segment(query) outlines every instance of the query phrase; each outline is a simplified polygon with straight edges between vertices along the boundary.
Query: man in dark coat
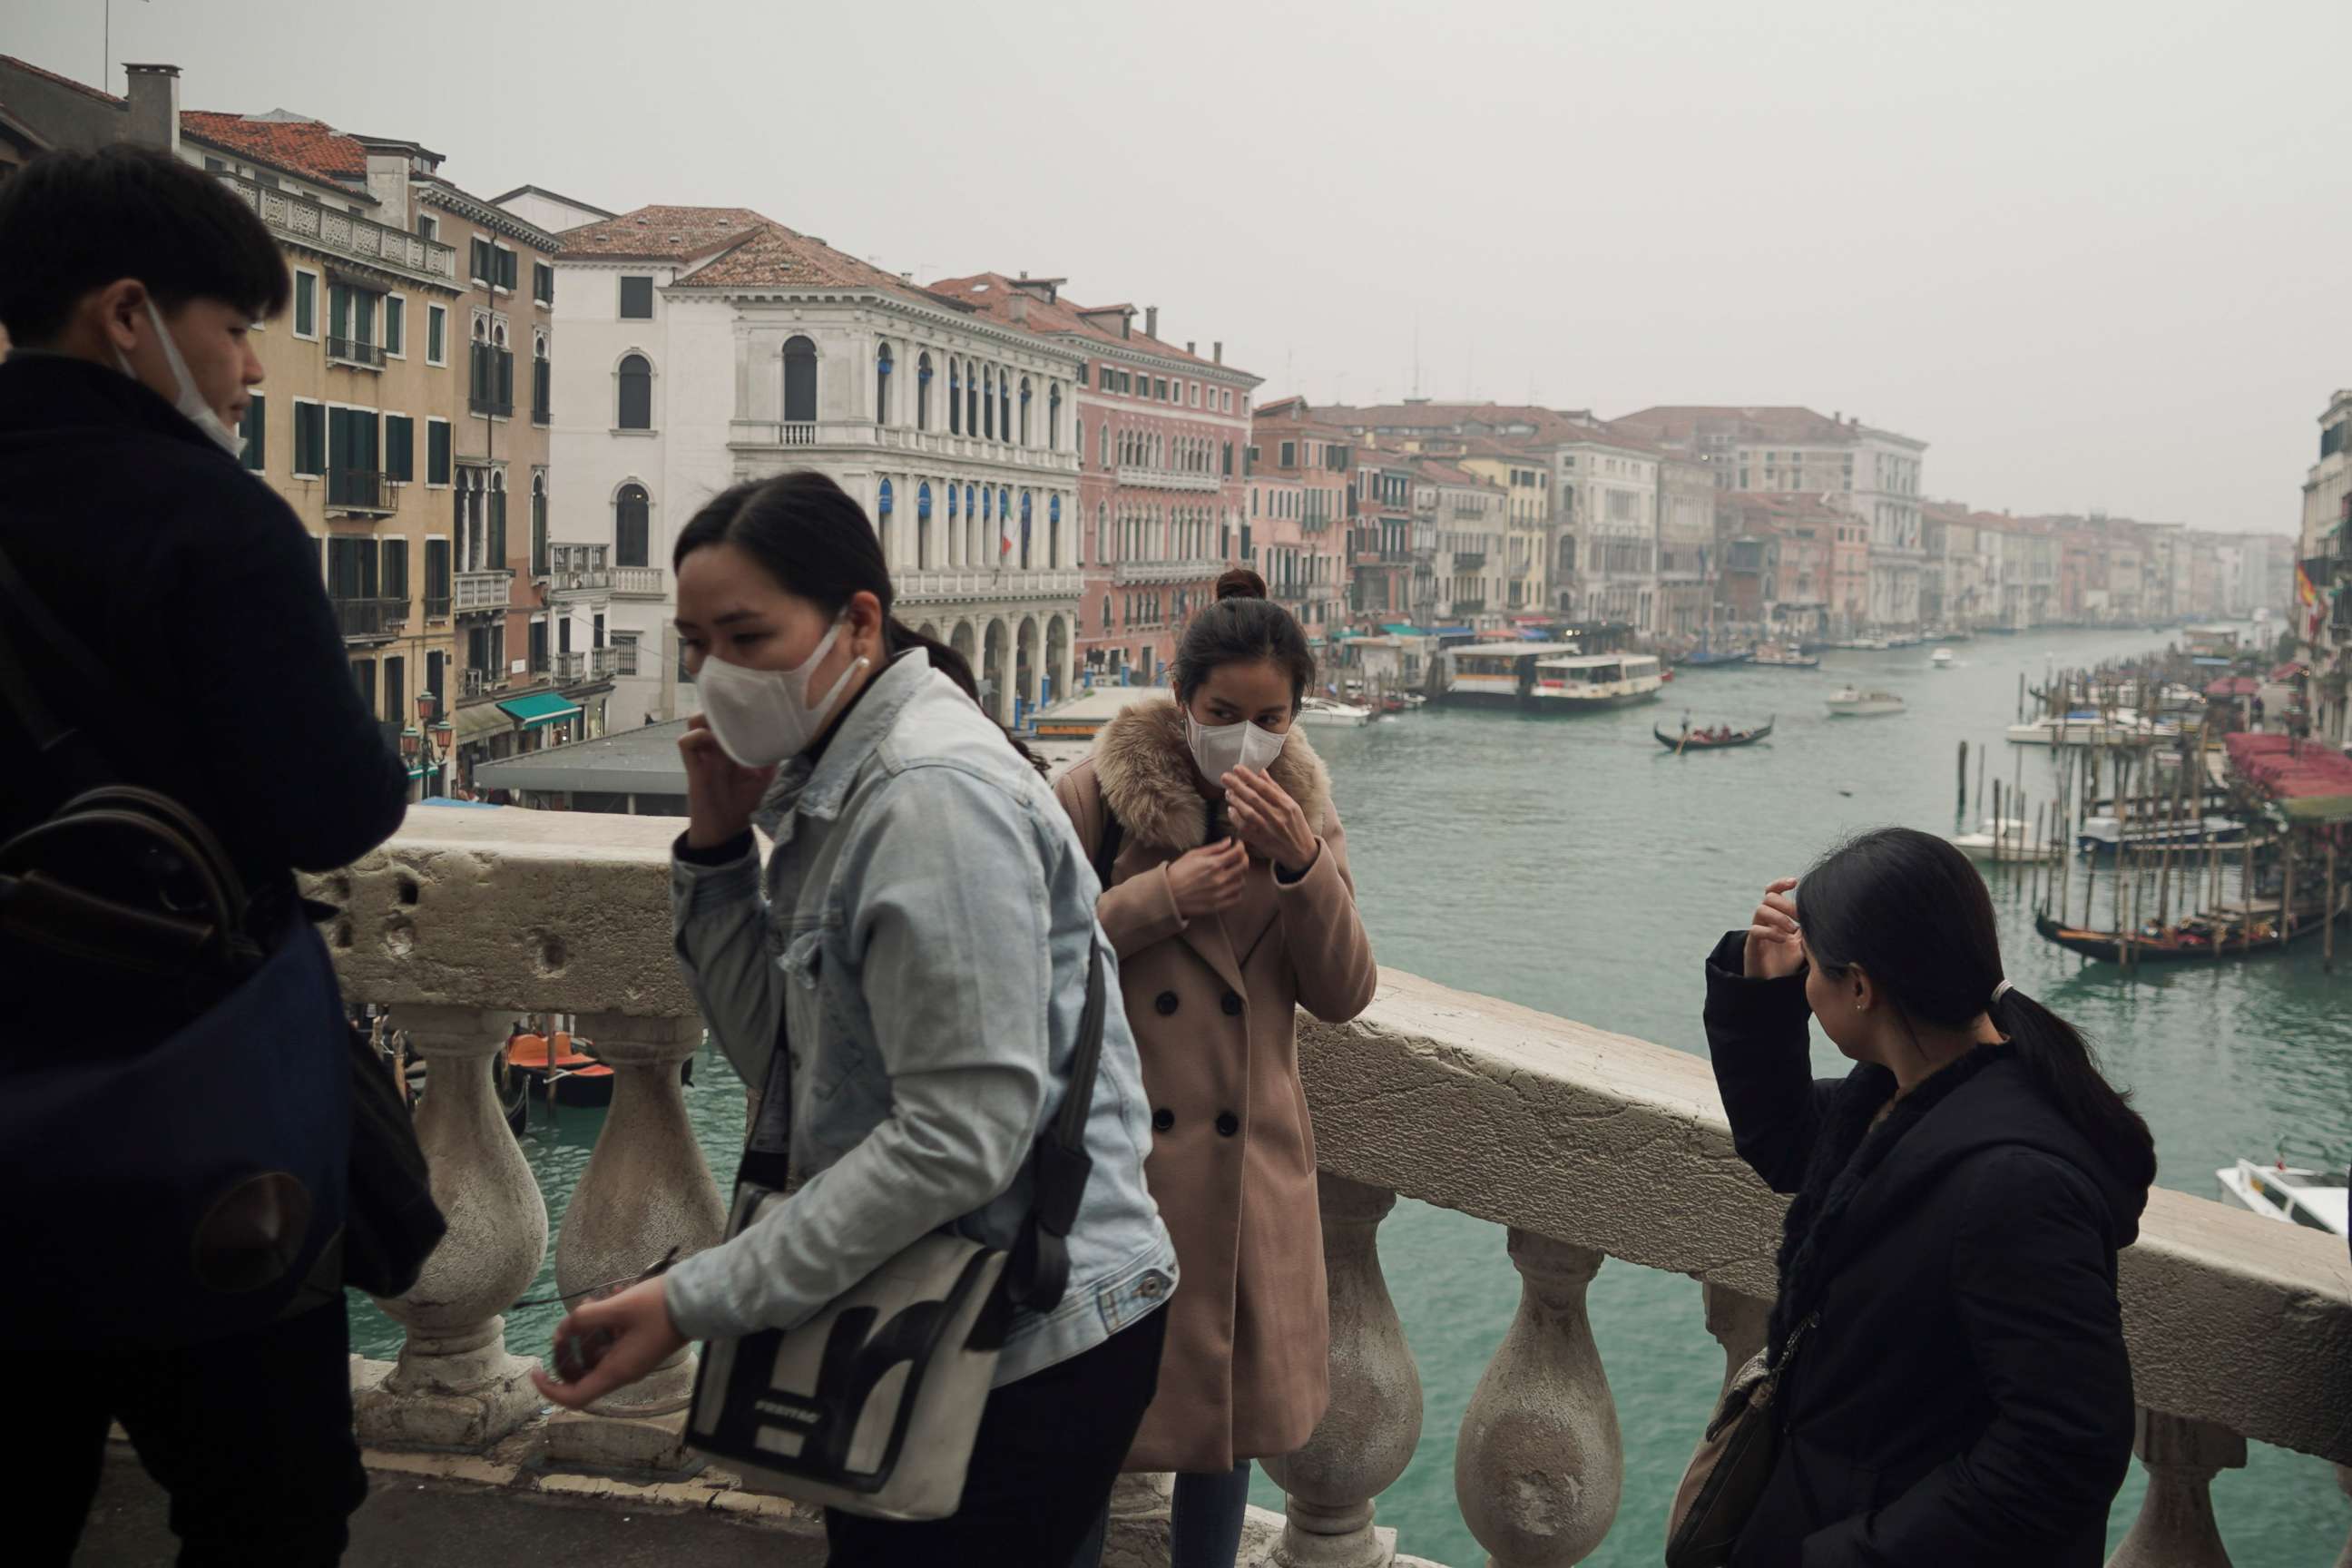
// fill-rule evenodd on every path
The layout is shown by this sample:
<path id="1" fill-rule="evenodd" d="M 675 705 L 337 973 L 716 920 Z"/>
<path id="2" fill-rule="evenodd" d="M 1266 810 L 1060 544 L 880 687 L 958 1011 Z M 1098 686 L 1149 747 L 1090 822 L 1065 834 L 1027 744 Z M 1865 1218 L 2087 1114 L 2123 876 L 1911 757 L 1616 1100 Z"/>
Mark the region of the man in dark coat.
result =
<path id="1" fill-rule="evenodd" d="M 37 693 L 64 723 L 79 727 L 119 781 L 163 792 L 199 816 L 219 838 L 252 896 L 251 934 L 267 941 L 284 930 L 298 910 L 293 871 L 344 866 L 389 837 L 404 813 L 406 773 L 357 696 L 321 578 L 319 548 L 287 505 L 239 463 L 235 431 L 261 371 L 247 332 L 288 300 L 286 264 L 260 220 L 217 181 L 161 153 L 118 148 L 37 158 L 0 190 L 0 318 L 12 349 L 0 372 L 0 543 L 27 595 L 98 666 L 84 671 L 46 648 L 25 654 Z M 177 1348 L 88 1342 L 37 1314 L 56 1310 L 20 1282 L 0 1310 L 18 1351 L 19 1400 L 41 1426 L 25 1457 L 9 1458 L 10 1546 L 21 1563 L 64 1563 L 97 1483 L 110 1419 L 121 1419 L 152 1474 L 170 1490 L 184 1563 L 333 1563 L 365 1485 L 351 1428 L 344 1306 L 340 1299 L 247 1332 Z M 97 994 L 50 957 L 0 941 L 0 1095 L 13 1060 L 152 1042 L 166 1000 L 120 985 Z M 70 788 L 0 707 L 0 842 L 54 812 Z M 24 613 L 1 608 L 20 648 L 35 635 Z M 9 1201 L 59 1205 L 72 1194 L 32 1193 Z M 103 1245 L 103 1216 L 92 1217 L 91 1245 Z"/>

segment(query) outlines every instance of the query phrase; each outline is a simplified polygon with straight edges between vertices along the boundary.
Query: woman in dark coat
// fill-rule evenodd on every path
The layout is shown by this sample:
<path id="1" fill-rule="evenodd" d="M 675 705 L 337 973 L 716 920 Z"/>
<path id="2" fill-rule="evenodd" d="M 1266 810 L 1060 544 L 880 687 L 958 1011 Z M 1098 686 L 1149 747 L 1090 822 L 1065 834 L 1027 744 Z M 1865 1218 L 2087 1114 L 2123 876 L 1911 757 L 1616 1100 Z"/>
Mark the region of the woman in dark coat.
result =
<path id="1" fill-rule="evenodd" d="M 2099 1568 L 2107 1512 L 2129 1465 L 2135 1404 L 2116 1295 L 2116 1253 L 2133 1240 L 2156 1163 L 2147 1127 L 2102 1076 L 2080 1035 L 2003 981 L 1993 910 L 1980 876 L 1957 849 L 1929 834 L 1890 828 L 1835 849 L 1802 879 L 1773 882 L 1746 931 L 1728 933 L 1708 960 L 1706 1022 L 1712 1060 L 1740 1155 L 1778 1192 L 1790 1194 L 1768 1347 L 1787 1367 L 1777 1406 L 1785 1424 L 1776 1467 L 1731 1558 L 1732 1568 Z M 1813 1080 L 1809 1068 L 1808 1016 L 1858 1065 L 1843 1080 Z"/>

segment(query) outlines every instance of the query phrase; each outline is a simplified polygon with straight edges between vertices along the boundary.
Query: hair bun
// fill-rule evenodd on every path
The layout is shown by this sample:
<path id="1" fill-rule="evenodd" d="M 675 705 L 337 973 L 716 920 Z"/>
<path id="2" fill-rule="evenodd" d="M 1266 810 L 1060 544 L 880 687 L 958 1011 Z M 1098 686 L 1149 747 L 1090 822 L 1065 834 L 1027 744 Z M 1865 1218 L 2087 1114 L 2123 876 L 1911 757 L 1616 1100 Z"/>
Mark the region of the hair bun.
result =
<path id="1" fill-rule="evenodd" d="M 1263 578 L 1254 571 L 1244 567 L 1235 567 L 1221 574 L 1215 584 L 1215 600 L 1219 602 L 1233 598 L 1252 598 L 1263 600 L 1267 597 L 1266 586 Z"/>

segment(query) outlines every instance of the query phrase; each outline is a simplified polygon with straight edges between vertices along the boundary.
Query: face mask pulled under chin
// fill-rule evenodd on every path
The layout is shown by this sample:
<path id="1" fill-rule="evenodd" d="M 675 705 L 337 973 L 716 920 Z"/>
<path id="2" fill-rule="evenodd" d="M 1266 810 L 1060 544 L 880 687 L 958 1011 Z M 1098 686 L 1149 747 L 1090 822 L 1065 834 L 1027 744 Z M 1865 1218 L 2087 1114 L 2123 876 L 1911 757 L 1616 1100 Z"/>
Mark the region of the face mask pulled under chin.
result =
<path id="1" fill-rule="evenodd" d="M 227 426 L 202 395 L 180 350 L 151 296 L 144 304 L 174 379 L 174 407 L 212 441 L 233 458 L 242 458 L 245 443 L 243 436 Z M 135 380 L 140 378 L 127 357 L 118 350 L 115 355 L 121 372 Z"/>
<path id="2" fill-rule="evenodd" d="M 1185 717 L 1190 750 L 1203 779 L 1219 784 L 1225 773 L 1239 766 L 1263 772 L 1283 754 L 1287 733 L 1275 733 L 1247 721 L 1223 726 L 1202 726 L 1187 710 Z"/>

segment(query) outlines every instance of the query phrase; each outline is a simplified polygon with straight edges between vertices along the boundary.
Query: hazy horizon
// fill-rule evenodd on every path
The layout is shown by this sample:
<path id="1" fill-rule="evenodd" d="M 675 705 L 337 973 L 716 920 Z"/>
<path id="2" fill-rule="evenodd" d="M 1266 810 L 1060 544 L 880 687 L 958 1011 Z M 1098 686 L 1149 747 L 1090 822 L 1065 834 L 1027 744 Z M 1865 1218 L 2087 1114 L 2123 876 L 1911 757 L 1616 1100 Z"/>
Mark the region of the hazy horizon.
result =
<path id="1" fill-rule="evenodd" d="M 1166 13 L 1045 3 L 998 26 L 962 8 L 911 0 L 878 30 L 862 14 L 740 5 L 670 13 L 601 0 L 415 1 L 397 14 L 308 0 L 243 0 L 236 6 L 116 3 L 109 90 L 126 58 L 178 64 L 185 109 L 289 110 L 444 152 L 447 176 L 484 197 L 529 182 L 617 211 L 653 202 L 744 205 L 924 282 L 989 268 L 1065 277 L 1075 299 L 1160 306 L 1163 338 L 1224 342 L 1227 360 L 1313 402 L 1483 398 L 1621 415 L 1654 403 L 1805 404 L 1927 440 L 1925 492 L 1989 510 L 2114 513 L 2231 531 L 2293 532 L 2322 409 L 2352 364 L 2334 321 L 2352 250 L 2352 215 L 2330 180 L 2352 110 L 2330 62 L 2352 58 L 2352 5 L 2294 0 L 2234 14 L 2090 0 L 2060 10 L 1995 0 L 1918 16 L 1840 0 L 1759 7 L 1704 0 L 1665 11 L 1498 0 L 1483 5 L 1244 6 L 1216 0 Z M 100 79 L 102 11 L 13 1 L 3 50 L 88 84 Z"/>

